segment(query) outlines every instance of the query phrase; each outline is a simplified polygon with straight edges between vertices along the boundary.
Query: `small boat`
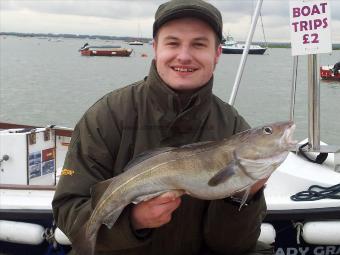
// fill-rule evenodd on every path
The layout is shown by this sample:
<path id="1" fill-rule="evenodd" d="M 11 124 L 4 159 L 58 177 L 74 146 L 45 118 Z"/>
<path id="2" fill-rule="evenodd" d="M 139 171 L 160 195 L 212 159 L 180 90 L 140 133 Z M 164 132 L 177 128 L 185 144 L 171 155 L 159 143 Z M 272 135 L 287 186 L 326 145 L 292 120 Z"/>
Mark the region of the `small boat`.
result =
<path id="1" fill-rule="evenodd" d="M 142 46 L 144 43 L 140 41 L 134 40 L 136 41 L 132 41 L 127 44 L 132 45 Z"/>
<path id="2" fill-rule="evenodd" d="M 234 40 L 229 34 L 226 39 L 223 41 L 222 46 L 222 53 L 227 54 L 242 54 L 244 49 L 245 49 L 245 44 L 242 44 L 235 41 Z M 249 51 L 248 54 L 255 54 L 260 55 L 264 54 L 267 49 L 266 47 L 263 47 L 259 45 L 250 45 Z"/>
<path id="3" fill-rule="evenodd" d="M 338 65 L 339 66 L 340 66 L 340 62 L 338 62 L 338 63 L 334 65 L 330 65 L 322 66 L 320 68 L 320 76 L 322 79 L 329 80 L 336 80 L 340 81 L 340 70 L 335 70 L 334 72 L 334 66 Z"/>
<path id="4" fill-rule="evenodd" d="M 86 56 L 122 56 L 126 57 L 130 56 L 133 50 L 128 48 L 122 48 L 121 46 L 115 45 L 109 45 L 95 46 L 91 46 L 87 43 L 85 43 L 83 47 L 79 49 L 81 55 Z"/>

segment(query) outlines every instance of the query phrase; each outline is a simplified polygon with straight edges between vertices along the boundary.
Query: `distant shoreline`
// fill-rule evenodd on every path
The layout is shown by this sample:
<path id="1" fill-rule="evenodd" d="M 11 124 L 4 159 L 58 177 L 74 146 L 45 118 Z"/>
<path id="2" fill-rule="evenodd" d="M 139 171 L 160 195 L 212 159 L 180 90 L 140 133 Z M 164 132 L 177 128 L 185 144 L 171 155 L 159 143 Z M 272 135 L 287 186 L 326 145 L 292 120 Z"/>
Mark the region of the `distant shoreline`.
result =
<path id="1" fill-rule="evenodd" d="M 0 32 L 0 36 L 4 35 L 5 36 L 29 37 L 36 37 L 63 38 L 88 39 L 114 40 L 120 40 L 130 42 L 128 41 L 133 41 L 137 40 L 146 43 L 150 42 L 153 39 L 144 37 L 140 38 L 125 36 L 115 36 L 93 35 L 85 35 L 69 34 L 65 34 L 43 33 L 29 33 L 7 32 Z M 291 48 L 290 42 L 268 42 L 267 44 L 268 48 Z M 333 46 L 333 50 L 340 50 L 340 44 L 338 43 L 334 43 Z M 263 42 L 254 42 L 254 44 L 261 44 L 259 45 L 265 46 Z"/>
<path id="2" fill-rule="evenodd" d="M 57 38 L 63 38 L 84 39 L 91 39 L 112 40 L 118 40 L 129 41 L 133 41 L 137 40 L 146 43 L 152 40 L 152 38 L 146 38 L 144 37 L 140 38 L 124 36 L 114 36 L 94 35 L 86 35 L 68 34 L 64 34 L 44 33 L 28 33 L 8 32 L 0 32 L 0 36 L 2 35 L 7 36 L 28 37 L 36 37 Z"/>

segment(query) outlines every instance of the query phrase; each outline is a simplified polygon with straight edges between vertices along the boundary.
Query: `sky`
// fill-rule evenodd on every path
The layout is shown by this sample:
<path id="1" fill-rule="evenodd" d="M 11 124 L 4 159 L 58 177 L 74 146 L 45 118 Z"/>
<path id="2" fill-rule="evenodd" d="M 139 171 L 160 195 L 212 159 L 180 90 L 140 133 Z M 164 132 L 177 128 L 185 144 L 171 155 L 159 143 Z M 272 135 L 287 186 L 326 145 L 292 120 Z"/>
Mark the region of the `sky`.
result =
<path id="1" fill-rule="evenodd" d="M 113 36 L 152 37 L 152 26 L 154 18 L 154 14 L 160 4 L 166 0 L 110 0 L 0 0 L 0 32 L 7 32 L 74 34 L 105 35 Z M 264 0 L 261 11 L 264 31 L 263 35 L 260 19 L 254 37 L 253 41 L 285 42 L 290 42 L 289 11 L 289 0 Z M 221 11 L 224 23 L 224 33 L 232 35 L 237 40 L 245 40 L 251 23 L 251 19 L 257 0 L 210 0 L 209 2 L 213 4 Z M 332 41 L 335 43 L 340 43 L 340 0 L 328 0 L 331 7 L 331 25 Z"/>

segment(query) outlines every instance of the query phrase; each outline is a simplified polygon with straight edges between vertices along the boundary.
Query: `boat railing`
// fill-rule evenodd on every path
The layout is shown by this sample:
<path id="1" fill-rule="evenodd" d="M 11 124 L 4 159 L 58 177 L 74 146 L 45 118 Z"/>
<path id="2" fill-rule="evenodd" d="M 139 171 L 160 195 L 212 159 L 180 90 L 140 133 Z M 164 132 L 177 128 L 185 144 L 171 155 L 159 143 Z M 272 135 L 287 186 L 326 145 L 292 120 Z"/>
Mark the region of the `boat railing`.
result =
<path id="1" fill-rule="evenodd" d="M 56 185 L 28 185 L 10 184 L 0 184 L 0 189 L 20 190 L 50 190 L 54 191 L 56 189 Z"/>
<path id="2" fill-rule="evenodd" d="M 53 125 L 48 125 L 44 127 L 40 126 L 34 126 L 30 125 L 18 124 L 10 123 L 0 122 L 0 130 L 17 129 L 21 129 L 27 131 L 31 130 L 32 131 L 33 131 L 38 128 L 47 128 L 55 130 L 56 134 L 56 135 L 63 136 L 71 137 L 72 135 L 73 129 L 71 128 L 61 126 Z"/>

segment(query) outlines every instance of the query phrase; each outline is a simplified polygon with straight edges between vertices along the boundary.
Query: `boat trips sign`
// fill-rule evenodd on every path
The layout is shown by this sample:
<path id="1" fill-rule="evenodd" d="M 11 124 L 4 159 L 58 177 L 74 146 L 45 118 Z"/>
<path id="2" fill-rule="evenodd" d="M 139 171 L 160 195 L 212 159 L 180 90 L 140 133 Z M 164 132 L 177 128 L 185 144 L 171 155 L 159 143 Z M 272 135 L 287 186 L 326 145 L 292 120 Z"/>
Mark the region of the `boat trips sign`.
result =
<path id="1" fill-rule="evenodd" d="M 330 24 L 330 4 L 328 0 L 290 0 L 290 22 L 291 34 L 292 54 L 293 56 L 300 55 L 324 53 L 328 53 L 332 51 Z"/>

